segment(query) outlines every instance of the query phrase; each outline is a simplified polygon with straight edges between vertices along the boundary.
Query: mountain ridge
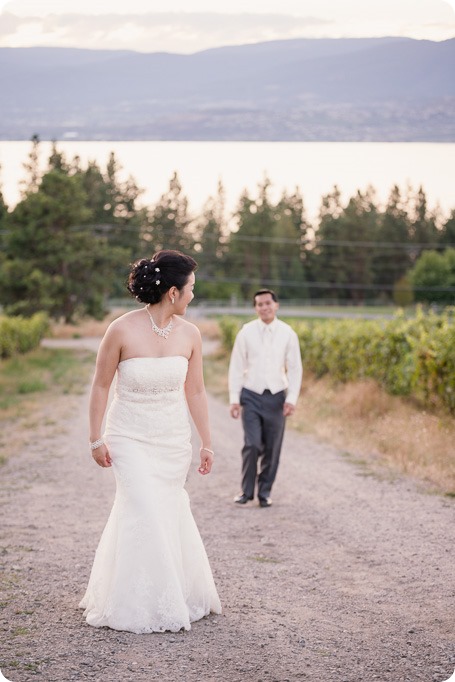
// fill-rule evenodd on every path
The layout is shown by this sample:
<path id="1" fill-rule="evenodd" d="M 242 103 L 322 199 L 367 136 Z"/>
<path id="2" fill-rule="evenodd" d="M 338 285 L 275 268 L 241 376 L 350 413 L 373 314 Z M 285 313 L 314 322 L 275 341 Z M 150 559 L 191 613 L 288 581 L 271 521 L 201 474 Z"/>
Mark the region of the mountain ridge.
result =
<path id="1" fill-rule="evenodd" d="M 455 141 L 455 124 L 453 114 L 455 99 L 455 39 L 437 42 L 395 37 L 349 39 L 299 39 L 212 48 L 188 55 L 159 52 L 137 52 L 130 50 L 87 50 L 76 48 L 0 48 L 0 139 L 27 139 L 36 132 L 44 139 L 77 139 L 302 140 Z"/>

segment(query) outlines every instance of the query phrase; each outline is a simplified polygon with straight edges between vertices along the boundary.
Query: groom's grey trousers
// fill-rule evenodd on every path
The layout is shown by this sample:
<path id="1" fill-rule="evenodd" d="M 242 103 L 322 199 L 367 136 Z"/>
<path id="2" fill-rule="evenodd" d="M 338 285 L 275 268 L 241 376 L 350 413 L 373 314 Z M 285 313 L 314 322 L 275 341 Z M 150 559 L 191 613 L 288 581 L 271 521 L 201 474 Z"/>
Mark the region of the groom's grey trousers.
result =
<path id="1" fill-rule="evenodd" d="M 242 491 L 249 499 L 254 499 L 256 476 L 258 481 L 258 498 L 269 498 L 277 472 L 284 433 L 285 421 L 283 410 L 286 395 L 284 390 L 273 395 L 268 389 L 261 395 L 243 387 L 240 396 L 240 404 L 242 408 L 242 420 L 244 432 L 244 446 L 242 450 Z M 261 457 L 259 475 L 257 478 L 258 461 Z"/>

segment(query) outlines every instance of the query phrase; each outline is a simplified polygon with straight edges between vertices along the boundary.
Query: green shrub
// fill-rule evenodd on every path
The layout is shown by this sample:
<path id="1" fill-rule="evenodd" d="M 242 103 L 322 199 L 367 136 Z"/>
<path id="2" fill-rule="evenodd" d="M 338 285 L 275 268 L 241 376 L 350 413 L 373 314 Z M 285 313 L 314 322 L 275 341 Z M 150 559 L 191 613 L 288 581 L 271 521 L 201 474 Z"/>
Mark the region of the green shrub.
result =
<path id="1" fill-rule="evenodd" d="M 6 358 L 18 354 L 27 352 L 37 347 L 49 328 L 49 321 L 46 314 L 40 312 L 29 318 L 4 316 L 0 317 L 0 358 Z"/>
<path id="2" fill-rule="evenodd" d="M 409 320 L 400 315 L 389 321 L 342 321 L 334 320 L 306 325 L 299 325 L 296 330 L 299 335 L 303 361 L 306 367 L 318 376 L 329 374 L 337 381 L 345 382 L 365 378 L 373 378 L 391 394 L 413 396 L 426 406 L 443 405 L 451 411 L 455 411 L 455 324 L 449 312 L 444 315 L 418 313 L 416 317 Z"/>
<path id="3" fill-rule="evenodd" d="M 223 348 L 230 353 L 234 344 L 235 338 L 242 324 L 237 319 L 228 317 L 222 317 L 219 322 L 220 329 L 221 333 L 221 340 Z"/>

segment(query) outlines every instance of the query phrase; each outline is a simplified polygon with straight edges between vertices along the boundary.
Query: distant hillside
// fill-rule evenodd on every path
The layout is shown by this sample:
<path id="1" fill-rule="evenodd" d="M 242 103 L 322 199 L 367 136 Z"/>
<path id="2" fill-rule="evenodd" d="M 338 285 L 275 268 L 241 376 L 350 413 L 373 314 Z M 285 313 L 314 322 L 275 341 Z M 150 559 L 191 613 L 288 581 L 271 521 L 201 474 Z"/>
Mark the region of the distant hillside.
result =
<path id="1" fill-rule="evenodd" d="M 283 140 L 316 140 L 455 141 L 455 39 L 438 43 L 401 38 L 374 39 L 301 39 L 213 49 L 190 55 L 51 48 L 0 48 L 0 139 L 28 139 L 35 131 L 44 139 Z"/>

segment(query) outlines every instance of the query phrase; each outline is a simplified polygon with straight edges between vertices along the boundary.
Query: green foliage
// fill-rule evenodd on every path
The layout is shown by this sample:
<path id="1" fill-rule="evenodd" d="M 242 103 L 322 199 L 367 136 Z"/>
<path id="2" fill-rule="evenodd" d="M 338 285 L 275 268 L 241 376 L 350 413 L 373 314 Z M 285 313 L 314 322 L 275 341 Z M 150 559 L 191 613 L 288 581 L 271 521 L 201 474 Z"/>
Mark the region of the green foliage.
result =
<path id="1" fill-rule="evenodd" d="M 442 253 L 434 251 L 426 251 L 422 254 L 409 274 L 410 278 L 415 290 L 415 297 L 417 301 L 431 303 L 436 303 L 448 305 L 453 304 L 455 297 L 455 249 L 448 249 Z M 452 291 L 448 290 L 450 287 Z"/>
<path id="2" fill-rule="evenodd" d="M 7 358 L 20 353 L 25 353 L 37 347 L 49 328 L 49 321 L 47 315 L 41 312 L 34 315 L 30 318 L 0 316 L 0 358 Z"/>
<path id="3" fill-rule="evenodd" d="M 4 417 L 3 411 L 7 411 L 8 419 L 23 414 L 22 403 L 26 400 L 28 413 L 31 406 L 31 399 L 34 393 L 47 393 L 52 401 L 62 394 L 77 393 L 82 392 L 93 369 L 93 353 L 88 351 L 53 349 L 38 347 L 22 355 L 18 355 L 2 360 L 0 364 L 0 419 Z"/>
<path id="4" fill-rule="evenodd" d="M 118 277 L 118 270 L 127 262 L 129 253 L 126 249 L 110 244 L 107 237 L 94 233 L 90 223 L 91 217 L 80 175 L 68 175 L 64 170 L 51 170 L 44 175 L 38 188 L 27 193 L 8 218 L 8 231 L 5 240 L 5 254 L 0 265 L 0 301 L 8 314 L 30 315 L 40 309 L 57 319 L 62 317 L 68 322 L 78 313 L 87 313 L 100 318 L 104 313 L 104 299 L 111 290 Z"/>
<path id="5" fill-rule="evenodd" d="M 414 301 L 414 294 L 412 286 L 410 279 L 407 275 L 404 275 L 396 281 L 395 281 L 393 289 L 393 301 L 397 306 L 402 307 L 410 306 Z"/>
<path id="6" fill-rule="evenodd" d="M 234 344 L 235 338 L 240 328 L 241 324 L 238 319 L 234 318 L 227 317 L 223 317 L 219 320 L 219 324 L 221 335 L 221 340 L 222 346 L 227 352 L 231 351 Z"/>
<path id="7" fill-rule="evenodd" d="M 188 210 L 188 199 L 183 193 L 177 173 L 174 173 L 170 181 L 168 191 L 162 195 L 150 213 L 142 234 L 143 246 L 150 255 L 154 252 L 163 248 L 180 250 L 185 253 L 190 253 L 194 252 L 195 236 L 192 227 L 192 219 Z"/>
<path id="8" fill-rule="evenodd" d="M 203 209 L 201 216 L 197 219 L 194 227 L 196 239 L 195 248 L 198 265 L 196 293 L 198 298 L 207 299 L 226 299 L 239 292 L 237 288 L 225 280 L 226 269 L 225 262 L 227 251 L 227 238 L 228 230 L 225 217 L 225 206 L 224 187 L 220 181 L 216 196 L 208 199 Z"/>
<path id="9" fill-rule="evenodd" d="M 303 264 L 303 243 L 308 227 L 305 217 L 302 196 L 297 192 L 291 196 L 284 194 L 278 203 L 274 204 L 269 198 L 270 181 L 266 178 L 259 188 L 258 195 L 254 200 L 245 192 L 241 197 L 235 216 L 238 224 L 238 230 L 231 234 L 228 244 L 227 266 L 230 278 L 239 283 L 241 293 L 244 299 L 250 299 L 255 291 L 264 286 L 279 286 L 283 281 L 282 297 L 298 296 L 304 298 L 306 291 Z"/>
<path id="10" fill-rule="evenodd" d="M 455 209 L 453 209 L 448 219 L 442 226 L 439 241 L 441 244 L 449 246 L 455 249 Z"/>
<path id="11" fill-rule="evenodd" d="M 411 220 L 406 209 L 406 205 L 398 187 L 394 186 L 391 191 L 384 212 L 379 213 L 375 228 L 375 240 L 378 245 L 374 247 L 372 259 L 373 278 L 376 285 L 383 286 L 394 285 L 394 298 L 400 299 L 400 294 L 396 291 L 411 265 L 410 248 L 405 248 L 406 243 L 410 243 Z M 398 302 L 398 305 L 407 305 L 406 301 Z"/>
<path id="12" fill-rule="evenodd" d="M 350 299 L 359 304 L 364 302 L 365 294 L 373 282 L 373 272 L 372 261 L 374 251 L 365 246 L 376 238 L 374 232 L 377 220 L 377 208 L 375 204 L 374 192 L 371 187 L 364 193 L 359 192 L 350 199 L 346 207 L 341 206 L 339 189 L 335 187 L 332 193 L 323 198 L 320 213 L 320 225 L 316 234 L 315 245 L 311 259 L 313 276 L 319 283 L 327 283 L 327 288 L 323 288 L 322 292 L 333 299 Z"/>
<path id="13" fill-rule="evenodd" d="M 434 244 L 439 240 L 439 236 L 434 216 L 430 215 L 428 211 L 427 201 L 425 193 L 422 187 L 420 187 L 413 198 L 413 204 L 411 210 L 411 216 L 410 235 L 411 241 L 414 247 L 414 254 L 419 255 L 426 248 L 425 244 Z"/>
<path id="14" fill-rule="evenodd" d="M 455 337 L 455 323 L 449 314 L 439 316 L 420 312 L 414 319 L 407 319 L 401 314 L 389 322 L 369 321 L 341 321 L 335 320 L 307 325 L 300 324 L 297 329 L 305 366 L 319 376 L 329 374 L 336 380 L 343 382 L 365 378 L 375 379 L 391 394 L 413 396 L 427 406 L 438 404 L 443 405 L 451 411 L 455 411 L 455 360 L 453 352 Z"/>

